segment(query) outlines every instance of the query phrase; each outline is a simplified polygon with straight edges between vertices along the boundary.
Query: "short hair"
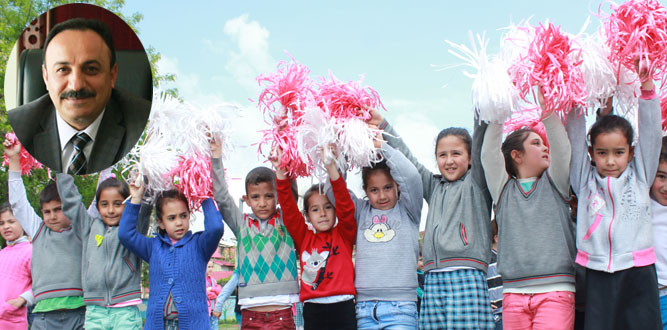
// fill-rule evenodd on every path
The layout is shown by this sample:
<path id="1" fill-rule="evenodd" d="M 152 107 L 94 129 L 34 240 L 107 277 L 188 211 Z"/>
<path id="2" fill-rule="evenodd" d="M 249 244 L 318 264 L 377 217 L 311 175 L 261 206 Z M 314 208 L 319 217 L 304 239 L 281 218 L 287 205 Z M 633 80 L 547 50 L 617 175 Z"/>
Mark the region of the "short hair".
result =
<path id="1" fill-rule="evenodd" d="M 44 187 L 39 196 L 40 201 L 40 205 L 42 208 L 44 204 L 47 203 L 54 201 L 61 202 L 61 200 L 58 192 L 57 187 L 55 182 L 51 182 Z"/>
<path id="2" fill-rule="evenodd" d="M 438 135 L 437 134 L 435 149 L 434 153 L 437 153 L 437 146 L 440 140 L 448 136 L 455 136 L 459 138 L 466 144 L 466 148 L 469 156 L 471 156 L 472 139 L 469 133 L 465 128 L 459 127 L 450 127 L 440 131 Z"/>
<path id="3" fill-rule="evenodd" d="M 632 146 L 634 136 L 632 127 L 629 121 L 622 117 L 615 115 L 606 115 L 599 118 L 591 127 L 588 134 L 588 138 L 590 142 L 590 146 L 593 147 L 596 139 L 600 134 L 613 132 L 618 130 L 621 134 L 625 136 L 629 145 Z"/>
<path id="4" fill-rule="evenodd" d="M 667 162 L 667 136 L 663 136 L 662 141 L 662 146 L 660 155 L 659 162 Z"/>
<path id="5" fill-rule="evenodd" d="M 511 155 L 512 151 L 516 150 L 520 152 L 524 152 L 524 143 L 532 131 L 530 128 L 522 128 L 512 132 L 507 136 L 502 144 L 501 149 L 505 162 L 505 167 L 508 174 L 513 177 L 517 177 L 518 173 L 518 170 Z"/>
<path id="6" fill-rule="evenodd" d="M 45 57 L 47 48 L 52 39 L 61 32 L 68 30 L 84 31 L 89 30 L 98 34 L 106 44 L 110 52 L 110 67 L 112 68 L 116 62 L 116 56 L 111 29 L 103 22 L 96 19 L 74 18 L 55 25 L 49 32 L 45 41 L 43 49 L 44 49 L 42 56 L 43 64 L 45 64 Z"/>
<path id="7" fill-rule="evenodd" d="M 370 175 L 378 171 L 384 172 L 387 176 L 393 180 L 390 169 L 385 159 L 379 162 L 373 164 L 369 167 L 363 167 L 361 171 L 362 179 L 362 189 L 365 191 L 367 187 L 368 177 L 369 179 Z"/>
<path id="8" fill-rule="evenodd" d="M 13 213 L 11 206 L 9 202 L 5 202 L 1 204 L 0 205 L 0 214 L 7 212 Z"/>
<path id="9" fill-rule="evenodd" d="M 182 193 L 175 189 L 164 191 L 159 193 L 155 203 L 155 210 L 157 219 L 162 219 L 163 213 L 163 207 L 167 200 L 178 200 L 182 201 L 185 205 L 188 212 L 190 211 L 189 207 L 189 203 L 187 197 Z"/>
<path id="10" fill-rule="evenodd" d="M 126 199 L 130 194 L 129 186 L 126 182 L 112 177 L 110 177 L 100 183 L 96 192 L 95 199 L 97 202 L 99 207 L 100 196 L 102 191 L 109 188 L 116 188 L 119 193 L 123 199 Z"/>
<path id="11" fill-rule="evenodd" d="M 245 189 L 247 194 L 248 190 L 248 186 L 251 184 L 255 185 L 266 182 L 270 184 L 275 189 L 276 176 L 272 169 L 262 166 L 252 169 L 247 175 L 245 181 Z"/>

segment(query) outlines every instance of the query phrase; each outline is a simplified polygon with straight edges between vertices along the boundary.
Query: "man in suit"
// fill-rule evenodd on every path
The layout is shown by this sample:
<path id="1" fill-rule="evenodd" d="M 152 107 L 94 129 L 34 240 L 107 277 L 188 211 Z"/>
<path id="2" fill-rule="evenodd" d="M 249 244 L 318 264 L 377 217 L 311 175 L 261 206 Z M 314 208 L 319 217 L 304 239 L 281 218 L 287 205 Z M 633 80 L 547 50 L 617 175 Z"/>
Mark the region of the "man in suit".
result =
<path id="1" fill-rule="evenodd" d="M 43 57 L 42 75 L 49 94 L 8 112 L 11 125 L 23 146 L 39 161 L 57 172 L 76 174 L 94 173 L 112 165 L 129 152 L 141 135 L 150 113 L 150 102 L 114 88 L 118 70 L 111 32 L 102 21 L 75 18 L 56 25 L 49 33 L 45 42 Z"/>

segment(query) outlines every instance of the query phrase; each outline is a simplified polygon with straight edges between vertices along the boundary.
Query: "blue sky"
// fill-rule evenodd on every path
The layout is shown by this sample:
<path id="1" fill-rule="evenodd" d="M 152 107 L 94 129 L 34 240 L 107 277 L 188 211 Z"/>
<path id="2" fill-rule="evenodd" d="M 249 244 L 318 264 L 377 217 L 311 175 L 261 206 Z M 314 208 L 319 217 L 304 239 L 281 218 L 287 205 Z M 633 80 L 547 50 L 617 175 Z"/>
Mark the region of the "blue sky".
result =
<path id="1" fill-rule="evenodd" d="M 256 74 L 274 71 L 278 60 L 288 60 L 285 49 L 297 60 L 310 68 L 312 77 L 324 76 L 330 70 L 341 80 L 356 80 L 365 73 L 364 83 L 376 89 L 388 110 L 385 115 L 424 164 L 435 170 L 435 162 L 432 155 L 435 136 L 439 130 L 451 126 L 472 127 L 470 91 L 472 81 L 461 74 L 461 68 L 439 71 L 433 66 L 460 63 L 458 59 L 449 54 L 445 39 L 458 43 L 469 44 L 468 34 L 486 32 L 490 40 L 490 53 L 497 53 L 501 33 L 497 29 L 530 17 L 533 24 L 549 20 L 571 33 L 577 33 L 587 18 L 597 11 L 600 2 L 576 1 L 330 1 L 151 1 L 126 0 L 125 13 L 140 12 L 145 16 L 139 26 L 142 43 L 155 47 L 163 56 L 160 69 L 178 74 L 176 86 L 184 99 L 204 105 L 222 102 L 231 102 L 245 107 L 234 126 L 238 130 L 230 137 L 238 147 L 226 164 L 230 177 L 243 178 L 249 169 L 260 164 L 254 147 L 246 147 L 258 139 L 257 129 L 265 128 L 259 111 L 248 99 L 255 99 L 260 91 L 255 81 Z M 241 196 L 243 184 L 239 181 L 232 184 L 232 191 Z M 353 178 L 348 184 L 360 194 L 360 182 Z M 591 30 L 599 25 L 599 19 L 592 17 Z"/>

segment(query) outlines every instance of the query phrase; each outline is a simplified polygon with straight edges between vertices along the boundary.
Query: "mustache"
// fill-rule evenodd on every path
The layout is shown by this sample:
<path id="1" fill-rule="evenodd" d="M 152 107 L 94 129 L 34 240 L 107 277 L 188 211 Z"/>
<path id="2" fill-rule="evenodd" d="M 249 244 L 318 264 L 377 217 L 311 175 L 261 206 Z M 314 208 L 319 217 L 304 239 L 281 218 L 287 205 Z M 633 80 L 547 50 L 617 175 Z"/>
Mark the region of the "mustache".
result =
<path id="1" fill-rule="evenodd" d="M 95 97 L 97 93 L 91 90 L 83 89 L 79 89 L 81 90 L 67 90 L 61 93 L 60 95 L 60 99 L 70 98 L 81 99 L 93 97 Z"/>

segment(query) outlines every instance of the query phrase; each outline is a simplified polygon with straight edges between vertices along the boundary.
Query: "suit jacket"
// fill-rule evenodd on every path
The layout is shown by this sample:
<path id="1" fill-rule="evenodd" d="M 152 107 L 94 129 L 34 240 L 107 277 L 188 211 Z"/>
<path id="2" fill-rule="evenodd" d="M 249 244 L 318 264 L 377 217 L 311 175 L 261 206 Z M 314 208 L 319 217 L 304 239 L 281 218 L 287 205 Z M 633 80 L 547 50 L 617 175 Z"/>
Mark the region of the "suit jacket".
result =
<path id="1" fill-rule="evenodd" d="M 121 159 L 129 152 L 139 139 L 147 122 L 150 112 L 151 102 L 134 96 L 119 90 L 113 89 L 96 136 L 92 151 L 88 160 L 86 173 L 94 173 L 111 166 Z M 17 137 L 26 150 L 41 163 L 57 172 L 62 172 L 61 148 L 56 120 L 56 110 L 48 94 L 8 112 L 8 117 Z"/>

